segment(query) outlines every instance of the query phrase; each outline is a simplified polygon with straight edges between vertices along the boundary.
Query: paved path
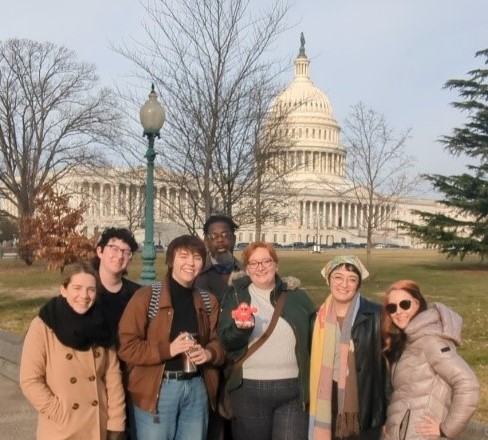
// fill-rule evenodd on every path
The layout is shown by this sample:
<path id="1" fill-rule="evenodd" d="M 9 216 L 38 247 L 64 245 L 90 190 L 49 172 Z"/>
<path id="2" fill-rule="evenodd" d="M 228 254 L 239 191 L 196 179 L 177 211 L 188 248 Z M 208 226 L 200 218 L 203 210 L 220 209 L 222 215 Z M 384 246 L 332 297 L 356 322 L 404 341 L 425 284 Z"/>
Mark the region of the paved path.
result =
<path id="1" fill-rule="evenodd" d="M 36 413 L 32 407 L 23 396 L 17 383 L 0 374 L 0 392 L 1 396 L 0 401 L 0 436 L 1 440 L 33 440 L 35 436 L 37 417 Z"/>

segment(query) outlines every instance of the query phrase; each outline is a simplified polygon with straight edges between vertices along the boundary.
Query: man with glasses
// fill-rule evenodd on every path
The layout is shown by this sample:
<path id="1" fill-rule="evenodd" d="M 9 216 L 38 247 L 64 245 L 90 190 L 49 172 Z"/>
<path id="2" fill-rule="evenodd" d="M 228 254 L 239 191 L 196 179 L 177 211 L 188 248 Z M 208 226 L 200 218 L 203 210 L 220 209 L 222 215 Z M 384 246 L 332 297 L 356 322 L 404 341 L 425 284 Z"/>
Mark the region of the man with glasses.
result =
<path id="1" fill-rule="evenodd" d="M 114 340 L 118 346 L 117 335 L 118 325 L 125 308 L 131 298 L 140 285 L 126 278 L 128 266 L 134 253 L 138 249 L 138 245 L 132 233 L 126 228 L 109 227 L 104 230 L 96 246 L 96 255 L 92 262 L 93 267 L 97 270 L 100 282 L 97 294 L 97 299 L 109 324 Z M 126 432 L 129 440 L 137 440 L 131 415 L 128 411 L 131 406 L 127 400 L 128 394 L 125 389 L 127 414 L 126 423 Z M 125 365 L 121 363 L 122 370 L 125 376 Z"/>
<path id="2" fill-rule="evenodd" d="M 96 256 L 93 261 L 94 268 L 98 271 L 100 283 L 100 287 L 97 293 L 97 299 L 102 306 L 112 332 L 116 335 L 119 321 L 128 302 L 140 285 L 124 277 L 127 275 L 127 267 L 130 262 L 134 252 L 138 249 L 138 245 L 132 233 L 127 228 L 121 228 L 109 227 L 104 230 L 97 244 L 96 251 Z"/>
<path id="3" fill-rule="evenodd" d="M 213 294 L 217 299 L 220 304 L 227 290 L 229 277 L 232 272 L 241 270 L 241 264 L 233 255 L 236 237 L 235 232 L 238 227 L 231 218 L 223 215 L 213 215 L 208 218 L 203 227 L 205 244 L 208 252 L 205 265 L 201 272 L 195 281 L 195 287 L 201 292 L 207 292 Z M 230 422 L 225 421 L 217 412 L 211 411 L 210 413 L 207 440 L 232 439 L 231 435 Z M 223 382 L 222 374 L 219 381 Z"/>
<path id="4" fill-rule="evenodd" d="M 204 239 L 208 253 L 205 265 L 195 282 L 195 285 L 199 291 L 206 291 L 214 294 L 220 303 L 227 289 L 227 285 L 229 277 L 232 272 L 241 270 L 241 266 L 238 260 L 234 257 L 233 253 L 236 239 L 235 232 L 238 227 L 231 218 L 221 215 L 213 215 L 208 218 L 203 227 L 204 235 Z"/>

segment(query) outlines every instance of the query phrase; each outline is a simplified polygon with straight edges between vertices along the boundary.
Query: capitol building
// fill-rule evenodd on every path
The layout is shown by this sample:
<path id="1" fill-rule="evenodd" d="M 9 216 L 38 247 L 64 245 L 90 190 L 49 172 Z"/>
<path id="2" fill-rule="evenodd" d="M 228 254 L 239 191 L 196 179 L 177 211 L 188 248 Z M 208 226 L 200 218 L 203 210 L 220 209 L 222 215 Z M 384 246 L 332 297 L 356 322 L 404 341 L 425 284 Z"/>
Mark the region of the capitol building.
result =
<path id="1" fill-rule="evenodd" d="M 340 133 L 341 129 L 334 116 L 332 107 L 326 95 L 315 86 L 310 76 L 310 61 L 305 53 L 303 41 L 294 64 L 295 70 L 293 79 L 281 94 L 277 96 L 273 108 L 292 108 L 286 120 L 288 132 L 295 142 L 284 153 L 284 162 L 295 168 L 287 177 L 295 195 L 289 200 L 289 214 L 285 221 L 265 225 L 261 232 L 261 240 L 287 245 L 299 242 L 327 245 L 350 243 L 357 244 L 366 243 L 366 228 L 367 206 L 355 196 L 351 196 L 353 186 L 346 176 L 347 150 L 341 143 Z M 444 211 L 445 207 L 430 199 L 412 198 L 405 198 L 394 204 L 385 203 L 378 198 L 378 202 L 373 209 L 377 224 L 372 239 L 372 243 L 413 247 L 418 247 L 423 245 L 398 229 L 394 220 L 399 219 L 410 222 L 418 222 L 418 217 L 412 214 L 412 210 L 435 212 Z M 241 225 L 237 235 L 237 242 L 250 242 L 256 240 L 254 225 Z"/>
<path id="2" fill-rule="evenodd" d="M 347 196 L 353 187 L 346 177 L 347 150 L 341 143 L 341 128 L 334 116 L 332 105 L 326 95 L 314 85 L 310 75 L 310 61 L 305 53 L 304 40 L 294 64 L 294 78 L 275 100 L 271 109 L 291 108 L 286 120 L 286 132 L 294 140 L 282 153 L 282 159 L 292 170 L 286 178 L 291 190 L 289 198 L 286 202 L 286 216 L 262 224 L 260 237 L 256 237 L 255 224 L 241 224 L 237 232 L 237 243 L 247 243 L 258 239 L 289 246 L 296 242 L 329 245 L 340 243 L 366 244 L 366 232 L 365 219 L 367 206 L 357 199 Z M 78 206 L 83 199 L 89 206 L 84 218 L 84 233 L 90 236 L 99 232 L 108 226 L 128 227 L 133 230 L 138 241 L 142 243 L 144 238 L 143 219 L 145 192 L 145 167 L 141 166 L 137 171 L 105 170 L 99 173 L 70 172 L 60 183 L 73 195 L 73 205 Z M 412 214 L 412 210 L 439 212 L 446 209 L 432 199 L 412 198 L 399 199 L 394 205 L 379 201 L 373 209 L 379 226 L 375 230 L 372 238 L 373 243 L 418 247 L 423 245 L 400 230 L 393 220 L 400 219 L 415 223 L 418 219 Z M 171 185 L 171 179 L 158 177 L 164 171 L 156 169 L 154 211 L 155 216 L 154 239 L 156 245 L 166 245 L 172 238 L 188 230 L 174 221 L 168 208 L 171 204 L 184 202 L 185 194 Z"/>

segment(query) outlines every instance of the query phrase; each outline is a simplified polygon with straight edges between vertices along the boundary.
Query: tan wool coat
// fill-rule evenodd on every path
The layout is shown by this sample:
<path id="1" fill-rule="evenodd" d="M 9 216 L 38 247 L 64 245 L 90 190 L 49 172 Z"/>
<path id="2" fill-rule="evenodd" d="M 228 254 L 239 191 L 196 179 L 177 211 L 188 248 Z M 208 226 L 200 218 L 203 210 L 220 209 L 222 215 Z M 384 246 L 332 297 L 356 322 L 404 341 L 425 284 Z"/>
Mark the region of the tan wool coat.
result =
<path id="1" fill-rule="evenodd" d="M 31 323 L 24 342 L 20 370 L 20 385 L 24 394 L 38 412 L 37 440 L 59 440 L 63 439 L 78 440 L 106 440 L 106 430 L 123 431 L 125 427 L 125 401 L 119 364 L 114 348 L 97 347 L 84 351 L 75 350 L 62 344 L 51 329 L 37 316 Z"/>

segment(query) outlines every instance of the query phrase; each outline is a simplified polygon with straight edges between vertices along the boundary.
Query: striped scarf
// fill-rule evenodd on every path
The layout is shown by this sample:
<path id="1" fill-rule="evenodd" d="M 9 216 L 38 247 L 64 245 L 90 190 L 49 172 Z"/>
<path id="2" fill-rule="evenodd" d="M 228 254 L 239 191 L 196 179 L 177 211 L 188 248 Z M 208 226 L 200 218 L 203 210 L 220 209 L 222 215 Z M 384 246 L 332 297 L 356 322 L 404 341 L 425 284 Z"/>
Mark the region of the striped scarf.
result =
<path id="1" fill-rule="evenodd" d="M 332 389 L 337 326 L 337 319 L 333 297 L 330 294 L 319 310 L 313 332 L 310 381 L 310 405 L 309 440 L 332 440 Z M 340 339 L 339 355 L 338 404 L 338 414 L 342 414 L 344 407 L 348 359 L 351 341 L 351 332 L 353 323 L 359 307 L 359 291 L 352 300 L 349 306 L 343 322 Z"/>

